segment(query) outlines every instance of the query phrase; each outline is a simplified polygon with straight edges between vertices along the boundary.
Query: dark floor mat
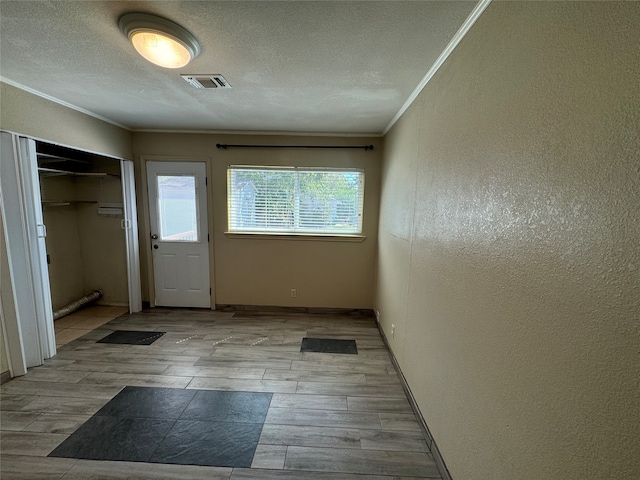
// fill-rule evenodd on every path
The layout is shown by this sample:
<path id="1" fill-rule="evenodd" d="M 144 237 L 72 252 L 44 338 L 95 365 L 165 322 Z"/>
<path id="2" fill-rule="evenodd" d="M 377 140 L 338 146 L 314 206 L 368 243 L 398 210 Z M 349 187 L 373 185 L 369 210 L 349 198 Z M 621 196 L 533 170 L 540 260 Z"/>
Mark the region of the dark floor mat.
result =
<path id="1" fill-rule="evenodd" d="M 316 338 L 308 338 L 306 337 L 302 340 L 300 352 L 307 352 L 331 353 L 340 354 L 358 354 L 355 340 L 330 339 Z"/>
<path id="2" fill-rule="evenodd" d="M 137 331 L 117 330 L 110 334 L 95 343 L 125 344 L 140 345 L 150 345 L 166 333 L 165 332 L 143 331 Z"/>
<path id="3" fill-rule="evenodd" d="M 255 453 L 272 395 L 268 393 L 192 390 L 140 387 L 126 387 L 48 456 L 96 460 L 127 461 L 173 464 L 232 467 L 250 467 Z"/>

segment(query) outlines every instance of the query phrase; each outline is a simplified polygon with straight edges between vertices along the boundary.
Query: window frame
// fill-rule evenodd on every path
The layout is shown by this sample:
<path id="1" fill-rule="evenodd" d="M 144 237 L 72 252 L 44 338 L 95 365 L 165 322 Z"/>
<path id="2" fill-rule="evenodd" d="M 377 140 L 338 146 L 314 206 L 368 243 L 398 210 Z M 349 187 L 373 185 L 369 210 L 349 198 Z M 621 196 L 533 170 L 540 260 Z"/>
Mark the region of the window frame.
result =
<path id="1" fill-rule="evenodd" d="M 306 240 L 351 241 L 361 242 L 366 238 L 363 234 L 364 224 L 365 169 L 354 167 L 313 167 L 299 166 L 227 165 L 227 230 L 225 234 L 231 238 L 301 239 Z M 290 228 L 266 227 L 240 227 L 232 224 L 234 215 L 233 210 L 240 208 L 234 201 L 234 192 L 237 200 L 237 191 L 232 184 L 234 172 L 243 171 L 259 171 L 290 172 L 295 174 L 316 173 L 320 172 L 341 174 L 348 173 L 357 174 L 358 187 L 355 210 L 357 214 L 358 222 L 357 228 L 345 230 L 336 229 L 309 228 L 294 226 Z M 294 189 L 291 215 L 296 219 L 300 217 L 302 211 L 300 205 L 301 199 L 299 192 Z M 299 185 L 299 178 L 294 178 L 295 188 Z"/>

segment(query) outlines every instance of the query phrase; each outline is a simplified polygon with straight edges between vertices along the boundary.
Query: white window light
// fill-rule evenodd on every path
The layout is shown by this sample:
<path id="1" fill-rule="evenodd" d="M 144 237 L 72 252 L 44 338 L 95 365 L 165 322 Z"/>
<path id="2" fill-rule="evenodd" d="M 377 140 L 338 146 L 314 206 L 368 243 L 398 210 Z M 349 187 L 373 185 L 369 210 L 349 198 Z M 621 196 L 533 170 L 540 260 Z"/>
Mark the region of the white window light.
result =
<path id="1" fill-rule="evenodd" d="M 228 168 L 227 190 L 228 210 L 228 233 L 259 233 L 348 236 L 361 234 L 364 193 L 364 171 L 360 169 L 307 168 L 297 167 L 265 167 L 232 166 Z"/>
<path id="2" fill-rule="evenodd" d="M 179 68 L 185 66 L 200 53 L 200 47 L 194 36 L 188 31 L 179 25 L 167 19 L 153 15 L 140 13 L 130 13 L 122 16 L 119 20 L 119 26 L 121 30 L 129 39 L 138 53 L 152 63 L 167 68 Z"/>

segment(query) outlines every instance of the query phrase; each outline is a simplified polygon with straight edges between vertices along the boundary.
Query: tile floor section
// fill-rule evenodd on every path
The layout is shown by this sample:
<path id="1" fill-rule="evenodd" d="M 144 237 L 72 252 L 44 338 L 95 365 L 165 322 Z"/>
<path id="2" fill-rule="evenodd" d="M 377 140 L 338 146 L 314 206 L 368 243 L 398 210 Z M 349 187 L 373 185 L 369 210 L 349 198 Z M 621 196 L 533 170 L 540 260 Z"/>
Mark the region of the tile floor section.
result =
<path id="1" fill-rule="evenodd" d="M 173 309 L 152 309 L 136 315 L 126 314 L 89 328 L 79 337 L 60 347 L 57 356 L 0 387 L 1 441 L 0 476 L 4 479 L 210 479 L 241 480 L 304 479 L 329 480 L 403 480 L 440 477 L 373 319 L 364 317 L 314 314 L 252 314 Z M 302 338 L 356 340 L 358 354 L 301 352 Z M 117 330 L 165 333 L 150 345 L 96 343 Z M 125 461 L 114 461 L 110 453 L 118 443 L 113 439 L 139 434 Z M 83 320 L 55 330 L 61 334 Z M 203 445 L 211 448 L 202 454 Z"/>
<path id="2" fill-rule="evenodd" d="M 149 462 L 153 463 L 233 467 L 250 467 L 253 459 L 272 396 L 270 393 L 235 392 L 144 387 L 127 387 L 93 416 L 52 452 L 49 456 L 81 459 Z"/>

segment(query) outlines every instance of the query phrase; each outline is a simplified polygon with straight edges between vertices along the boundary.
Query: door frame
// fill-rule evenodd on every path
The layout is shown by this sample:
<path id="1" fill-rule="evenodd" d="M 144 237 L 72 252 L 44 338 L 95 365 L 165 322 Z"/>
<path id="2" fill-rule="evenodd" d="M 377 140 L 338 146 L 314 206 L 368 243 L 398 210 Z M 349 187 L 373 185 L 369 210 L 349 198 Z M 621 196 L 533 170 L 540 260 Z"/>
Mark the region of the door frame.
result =
<path id="1" fill-rule="evenodd" d="M 134 162 L 129 160 L 120 160 L 120 164 L 124 210 L 124 217 L 120 225 L 125 232 L 127 264 L 129 302 L 129 312 L 134 313 L 142 310 L 142 299 L 139 234 L 135 185 L 135 169 Z"/>
<path id="2" fill-rule="evenodd" d="M 209 274 L 211 293 L 211 310 L 215 310 L 216 300 L 216 295 L 214 271 L 214 246 L 213 223 L 213 195 L 211 191 L 212 179 L 211 157 L 193 157 L 162 155 L 140 155 L 140 191 L 146 193 L 140 196 L 142 202 L 144 221 L 139 224 L 141 233 L 141 257 L 146 268 L 147 290 L 150 306 L 155 308 L 155 288 L 151 238 L 151 224 L 147 174 L 147 162 L 170 162 L 174 163 L 187 162 L 196 162 L 205 163 L 206 170 L 207 218 L 207 233 L 210 239 L 208 243 L 209 255 Z"/>

